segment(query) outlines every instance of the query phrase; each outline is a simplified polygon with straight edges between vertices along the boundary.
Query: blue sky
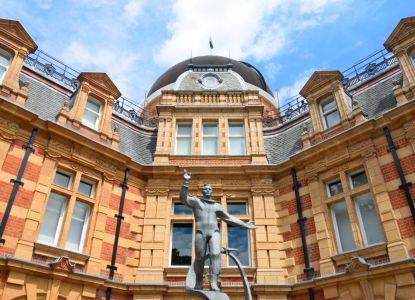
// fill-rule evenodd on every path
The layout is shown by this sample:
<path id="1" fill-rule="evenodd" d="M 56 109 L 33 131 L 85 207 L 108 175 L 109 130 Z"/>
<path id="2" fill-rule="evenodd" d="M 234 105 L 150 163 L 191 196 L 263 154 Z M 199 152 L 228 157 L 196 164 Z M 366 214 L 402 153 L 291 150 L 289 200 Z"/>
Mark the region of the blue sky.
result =
<path id="1" fill-rule="evenodd" d="M 189 57 L 191 52 L 194 56 L 209 54 L 209 36 L 214 44 L 213 54 L 226 56 L 251 63 L 262 72 L 272 90 L 279 95 L 280 101 L 297 94 L 314 70 L 345 70 L 358 60 L 383 47 L 383 43 L 401 18 L 415 15 L 415 6 L 413 0 L 222 0 L 55 0 L 35 0 L 31 1 L 0 0 L 0 17 L 19 20 L 41 49 L 78 71 L 89 71 L 106 72 L 119 88 L 123 95 L 138 102 L 143 102 L 145 94 L 157 78 L 169 67 Z"/>

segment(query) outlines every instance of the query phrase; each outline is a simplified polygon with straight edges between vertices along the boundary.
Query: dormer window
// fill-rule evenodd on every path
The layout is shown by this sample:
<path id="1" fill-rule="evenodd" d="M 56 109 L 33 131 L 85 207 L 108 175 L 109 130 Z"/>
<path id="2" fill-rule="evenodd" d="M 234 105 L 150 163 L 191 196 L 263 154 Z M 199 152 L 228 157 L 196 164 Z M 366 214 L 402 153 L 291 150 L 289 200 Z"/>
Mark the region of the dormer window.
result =
<path id="1" fill-rule="evenodd" d="M 85 125 L 95 130 L 98 130 L 100 120 L 102 104 L 99 101 L 89 97 L 86 103 L 83 117 L 82 122 Z"/>
<path id="2" fill-rule="evenodd" d="M 5 74 L 10 64 L 12 56 L 7 52 L 1 49 L 0 50 L 0 83 L 2 82 Z"/>
<path id="3" fill-rule="evenodd" d="M 340 117 L 337 108 L 336 102 L 334 99 L 330 98 L 330 99 L 322 101 L 320 105 L 322 118 L 324 127 L 326 129 L 330 128 L 340 123 Z"/>

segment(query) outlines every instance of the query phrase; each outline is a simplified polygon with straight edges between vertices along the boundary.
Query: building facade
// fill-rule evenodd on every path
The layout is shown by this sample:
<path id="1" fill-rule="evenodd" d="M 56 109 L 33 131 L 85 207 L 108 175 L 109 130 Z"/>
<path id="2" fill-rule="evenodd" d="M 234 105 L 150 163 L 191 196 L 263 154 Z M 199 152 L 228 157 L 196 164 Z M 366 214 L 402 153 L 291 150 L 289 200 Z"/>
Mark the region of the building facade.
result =
<path id="1" fill-rule="evenodd" d="M 98 299 L 147 299 L 156 300 L 193 299 L 183 289 L 186 273 L 194 255 L 193 243 L 195 227 L 192 214 L 178 200 L 184 168 L 193 175 L 188 194 L 200 196 L 200 188 L 208 181 L 213 187 L 213 198 L 234 215 L 245 221 L 253 220 L 258 229 L 249 232 L 220 222 L 222 245 L 239 249 L 238 256 L 244 266 L 254 299 L 415 299 L 415 188 L 412 184 L 415 178 L 415 17 L 401 19 L 385 42 L 384 49 L 346 71 L 315 71 L 297 96 L 280 108 L 260 71 L 246 63 L 212 55 L 192 58 L 171 67 L 152 86 L 144 107 L 135 106 L 126 99 L 105 73 L 77 72 L 37 49 L 37 45 L 18 21 L 0 19 L 0 219 L 0 294 L 2 299 Z M 238 269 L 223 254 L 221 288 L 232 299 L 245 299 Z"/>

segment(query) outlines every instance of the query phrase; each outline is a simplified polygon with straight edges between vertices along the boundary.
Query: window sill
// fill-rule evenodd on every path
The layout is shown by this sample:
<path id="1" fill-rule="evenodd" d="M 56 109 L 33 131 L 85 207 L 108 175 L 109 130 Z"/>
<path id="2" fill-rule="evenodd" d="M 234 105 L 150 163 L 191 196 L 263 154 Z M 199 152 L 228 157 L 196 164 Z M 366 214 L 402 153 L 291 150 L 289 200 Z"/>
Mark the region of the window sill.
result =
<path id="1" fill-rule="evenodd" d="M 55 259 L 62 256 L 68 256 L 72 262 L 76 263 L 78 265 L 85 265 L 88 259 L 89 259 L 89 255 L 83 254 L 84 253 L 79 253 L 64 249 L 36 242 L 34 245 L 34 252 L 35 254 L 44 256 L 49 257 Z"/>
<path id="2" fill-rule="evenodd" d="M 175 266 L 171 266 L 169 267 L 165 267 L 164 270 L 166 277 L 171 278 L 181 278 L 186 277 L 187 273 L 188 273 L 189 267 L 185 266 L 181 266 L 173 267 Z M 240 277 L 239 269 L 235 266 L 236 267 L 226 267 L 222 268 L 221 275 L 221 276 L 226 277 Z M 256 268 L 252 267 L 243 267 L 244 270 L 248 278 L 253 278 L 254 275 L 256 271 Z M 209 267 L 205 267 L 205 272 L 207 268 Z"/>
<path id="3" fill-rule="evenodd" d="M 382 243 L 380 244 L 376 244 L 365 248 L 357 249 L 339 254 L 332 257 L 332 260 L 335 262 L 336 266 L 343 265 L 350 262 L 351 258 L 355 256 L 357 256 L 361 257 L 365 259 L 382 256 L 383 255 L 387 255 L 387 245 L 386 243 Z"/>

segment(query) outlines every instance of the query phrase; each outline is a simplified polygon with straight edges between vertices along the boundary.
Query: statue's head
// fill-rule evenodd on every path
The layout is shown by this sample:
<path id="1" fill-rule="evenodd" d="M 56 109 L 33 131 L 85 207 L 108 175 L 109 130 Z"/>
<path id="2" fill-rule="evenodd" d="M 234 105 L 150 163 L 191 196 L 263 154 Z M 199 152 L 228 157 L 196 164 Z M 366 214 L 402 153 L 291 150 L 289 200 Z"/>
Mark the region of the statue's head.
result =
<path id="1" fill-rule="evenodd" d="M 209 199 L 211 197 L 212 193 L 212 186 L 209 184 L 207 184 L 205 183 L 202 188 L 202 193 L 204 197 Z"/>

